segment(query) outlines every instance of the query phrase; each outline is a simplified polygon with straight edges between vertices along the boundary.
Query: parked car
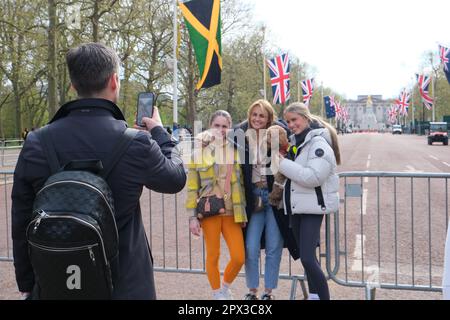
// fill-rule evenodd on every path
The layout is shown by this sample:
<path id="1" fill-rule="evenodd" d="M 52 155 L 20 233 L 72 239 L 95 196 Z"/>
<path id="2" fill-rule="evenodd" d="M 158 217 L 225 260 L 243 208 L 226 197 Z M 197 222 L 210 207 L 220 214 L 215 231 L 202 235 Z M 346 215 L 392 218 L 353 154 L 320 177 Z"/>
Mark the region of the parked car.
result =
<path id="1" fill-rule="evenodd" d="M 432 145 L 434 141 L 435 142 L 442 142 L 444 146 L 445 145 L 448 145 L 448 129 L 447 122 L 430 122 L 430 128 L 428 136 L 428 145 Z"/>
<path id="2" fill-rule="evenodd" d="M 392 128 L 392 134 L 401 134 L 403 133 L 402 126 L 400 125 L 393 125 Z"/>

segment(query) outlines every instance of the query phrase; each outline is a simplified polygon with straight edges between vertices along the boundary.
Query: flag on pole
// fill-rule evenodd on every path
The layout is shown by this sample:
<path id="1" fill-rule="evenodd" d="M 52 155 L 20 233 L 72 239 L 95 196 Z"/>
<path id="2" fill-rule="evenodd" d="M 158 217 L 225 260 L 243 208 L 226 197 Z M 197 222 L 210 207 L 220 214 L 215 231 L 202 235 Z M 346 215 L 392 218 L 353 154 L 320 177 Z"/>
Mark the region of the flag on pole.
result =
<path id="1" fill-rule="evenodd" d="M 419 86 L 420 95 L 421 95 L 424 106 L 429 110 L 431 110 L 433 106 L 433 99 L 429 94 L 429 88 L 431 80 L 431 76 L 428 76 L 416 74 L 416 76 Z"/>
<path id="2" fill-rule="evenodd" d="M 336 100 L 335 99 L 334 104 L 336 120 L 338 120 L 342 119 L 342 109 L 343 111 L 340 101 Z"/>
<path id="3" fill-rule="evenodd" d="M 395 103 L 399 112 L 399 115 L 408 115 L 409 104 L 410 98 L 410 93 L 407 92 L 406 89 L 403 89 L 403 90 L 400 94 L 398 99 L 395 100 Z"/>
<path id="4" fill-rule="evenodd" d="M 391 105 L 390 109 L 388 109 L 389 122 L 392 124 L 395 124 L 397 121 L 397 109 L 396 105 Z"/>
<path id="5" fill-rule="evenodd" d="M 313 94 L 315 87 L 314 78 L 310 78 L 312 79 L 309 79 L 302 81 L 301 82 L 302 91 L 303 99 L 304 104 L 309 107 L 309 104 Z"/>
<path id="6" fill-rule="evenodd" d="M 350 119 L 349 112 L 348 113 L 348 109 L 345 105 L 341 107 L 341 115 L 343 122 L 347 125 Z"/>
<path id="7" fill-rule="evenodd" d="M 290 67 L 288 54 L 281 54 L 272 59 L 268 59 L 267 63 L 269 70 L 273 95 L 273 104 L 282 104 L 289 100 L 290 96 Z"/>
<path id="8" fill-rule="evenodd" d="M 194 48 L 197 62 L 200 73 L 200 79 L 196 86 L 197 90 L 211 87 L 215 85 L 220 84 L 222 67 L 221 38 L 220 0 L 193 0 L 183 3 L 178 3 L 185 20 L 185 24 L 188 29 L 191 42 Z"/>
<path id="9" fill-rule="evenodd" d="M 336 115 L 335 107 L 334 96 L 325 96 L 324 99 L 325 109 L 327 118 L 334 118 Z"/>
<path id="10" fill-rule="evenodd" d="M 439 53 L 441 62 L 443 65 L 443 69 L 447 79 L 450 85 L 450 49 L 448 48 L 442 47 L 444 46 L 439 45 Z"/>

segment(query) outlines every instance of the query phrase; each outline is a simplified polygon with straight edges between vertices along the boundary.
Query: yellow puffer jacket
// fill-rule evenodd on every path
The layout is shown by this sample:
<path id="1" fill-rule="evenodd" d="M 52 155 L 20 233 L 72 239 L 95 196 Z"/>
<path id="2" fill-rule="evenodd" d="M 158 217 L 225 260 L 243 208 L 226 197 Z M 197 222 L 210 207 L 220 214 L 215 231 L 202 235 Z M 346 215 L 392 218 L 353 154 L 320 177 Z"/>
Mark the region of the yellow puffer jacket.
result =
<path id="1" fill-rule="evenodd" d="M 197 200 L 199 196 L 199 191 L 210 184 L 214 178 L 215 174 L 214 166 L 215 164 L 215 157 L 211 154 L 214 152 L 206 152 L 205 148 L 211 148 L 211 146 L 207 146 L 200 151 L 201 155 L 200 155 L 194 151 L 190 162 L 187 166 L 189 171 L 188 172 L 187 186 L 188 190 L 186 205 L 187 211 L 193 216 L 195 215 L 195 211 L 197 204 Z M 243 186 L 241 168 L 238 159 L 238 152 L 231 146 L 228 147 L 233 148 L 234 158 L 234 163 L 231 178 L 231 197 L 233 208 L 234 219 L 236 223 L 240 223 L 247 222 L 247 218 L 245 210 L 245 196 L 243 190 Z"/>

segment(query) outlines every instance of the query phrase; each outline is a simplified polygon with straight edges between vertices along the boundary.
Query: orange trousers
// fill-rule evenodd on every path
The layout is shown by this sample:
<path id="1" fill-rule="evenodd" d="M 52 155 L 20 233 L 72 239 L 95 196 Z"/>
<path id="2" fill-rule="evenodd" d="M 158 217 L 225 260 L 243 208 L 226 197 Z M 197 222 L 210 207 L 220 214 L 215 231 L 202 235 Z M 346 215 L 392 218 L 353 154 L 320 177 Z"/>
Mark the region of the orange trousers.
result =
<path id="1" fill-rule="evenodd" d="M 234 222 L 234 216 L 219 216 L 208 217 L 202 220 L 201 224 L 205 241 L 206 251 L 206 270 L 209 282 L 213 290 L 217 290 L 221 287 L 219 266 L 220 252 L 220 236 L 222 233 L 227 245 L 230 255 L 230 260 L 228 263 L 224 272 L 223 282 L 231 284 L 236 277 L 245 262 L 245 250 L 243 236 L 243 232 L 240 224 Z"/>

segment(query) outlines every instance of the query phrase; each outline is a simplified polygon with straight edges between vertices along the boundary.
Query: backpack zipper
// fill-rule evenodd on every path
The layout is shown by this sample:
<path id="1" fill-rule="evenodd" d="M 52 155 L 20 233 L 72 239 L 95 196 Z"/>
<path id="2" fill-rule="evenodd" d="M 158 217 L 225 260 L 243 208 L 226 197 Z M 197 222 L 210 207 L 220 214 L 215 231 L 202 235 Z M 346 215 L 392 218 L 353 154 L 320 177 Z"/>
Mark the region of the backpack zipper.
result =
<path id="1" fill-rule="evenodd" d="M 41 210 L 39 210 L 39 217 L 31 221 L 28 226 L 27 231 L 32 223 L 36 223 L 33 229 L 33 233 L 35 233 L 37 229 L 42 219 L 59 218 L 68 219 L 72 219 L 77 221 L 87 226 L 95 231 L 99 238 L 101 243 L 101 246 L 104 258 L 105 264 L 108 265 L 108 260 L 106 255 L 104 243 L 100 233 L 96 227 L 90 223 L 83 220 L 82 219 L 71 216 L 53 215 L 48 215 L 45 211 Z M 27 241 L 31 244 L 33 242 L 29 241 Z"/>
<path id="2" fill-rule="evenodd" d="M 93 252 L 93 248 L 98 246 L 98 244 L 89 245 L 85 246 L 74 247 L 66 248 L 61 248 L 51 247 L 40 245 L 30 241 L 30 245 L 42 250 L 54 252 L 64 252 L 79 251 L 88 250 L 90 258 L 94 266 L 96 266 L 96 262 L 94 253 Z"/>
<path id="3" fill-rule="evenodd" d="M 102 192 L 97 188 L 87 183 L 71 180 L 67 180 L 63 181 L 59 181 L 51 183 L 45 186 L 40 190 L 37 192 L 36 197 L 43 191 L 48 188 L 58 184 L 68 183 L 79 184 L 89 188 L 95 191 L 102 197 L 108 208 L 112 217 L 113 217 L 114 225 L 115 230 L 117 239 L 119 239 L 117 227 L 115 220 L 115 217 L 112 209 L 109 203 Z"/>
<path id="4" fill-rule="evenodd" d="M 42 219 L 47 217 L 49 216 L 45 213 L 46 212 L 42 210 L 38 210 L 37 212 L 39 215 L 39 216 L 36 221 L 33 229 L 33 234 L 36 233 L 38 226 L 39 226 Z"/>

